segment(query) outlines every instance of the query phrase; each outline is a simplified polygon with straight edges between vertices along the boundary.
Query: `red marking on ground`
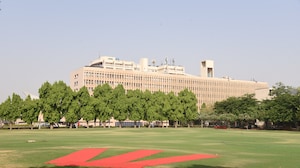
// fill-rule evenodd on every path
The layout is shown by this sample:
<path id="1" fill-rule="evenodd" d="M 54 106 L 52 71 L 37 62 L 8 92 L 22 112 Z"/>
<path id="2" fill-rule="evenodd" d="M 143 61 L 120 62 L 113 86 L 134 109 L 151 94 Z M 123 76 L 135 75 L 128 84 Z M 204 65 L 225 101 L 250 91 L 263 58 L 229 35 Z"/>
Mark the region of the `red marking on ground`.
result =
<path id="1" fill-rule="evenodd" d="M 46 163 L 53 164 L 59 166 L 76 166 L 85 163 L 86 161 L 91 159 L 95 157 L 100 154 L 106 150 L 105 148 L 86 148 L 88 149 L 83 149 L 79 151 L 77 151 L 68 155 L 61 157 L 57 159 L 52 160 Z"/>
<path id="2" fill-rule="evenodd" d="M 154 154 L 162 152 L 159 150 L 138 150 L 136 151 L 135 151 L 119 155 L 94 161 L 89 162 L 83 165 L 84 166 L 98 166 L 100 165 L 104 167 L 117 167 L 124 166 L 124 164 L 130 163 L 130 161 L 136 160 L 142 158 L 153 155 Z"/>
<path id="3" fill-rule="evenodd" d="M 137 165 L 148 166 L 155 166 L 165 164 L 169 164 L 174 163 L 190 161 L 195 160 L 207 159 L 212 158 L 216 158 L 216 155 L 200 154 L 191 154 L 193 155 L 177 156 L 170 157 L 164 158 L 160 158 L 151 160 L 147 160 L 143 161 L 134 162 L 131 164 Z"/>
<path id="4" fill-rule="evenodd" d="M 189 155 L 177 156 L 147 160 L 131 162 L 132 161 L 149 156 L 162 152 L 163 151 L 157 150 L 139 150 L 119 155 L 101 159 L 93 161 L 87 161 L 89 160 L 106 150 L 106 149 L 101 148 L 99 149 L 84 149 L 70 154 L 57 159 L 52 160 L 46 163 L 53 164 L 57 166 L 75 166 L 94 167 L 98 167 L 121 168 L 142 168 L 146 166 L 155 166 L 164 164 L 168 164 L 187 161 L 204 159 L 215 158 L 218 157 L 214 155 L 200 154 L 193 154 Z"/>

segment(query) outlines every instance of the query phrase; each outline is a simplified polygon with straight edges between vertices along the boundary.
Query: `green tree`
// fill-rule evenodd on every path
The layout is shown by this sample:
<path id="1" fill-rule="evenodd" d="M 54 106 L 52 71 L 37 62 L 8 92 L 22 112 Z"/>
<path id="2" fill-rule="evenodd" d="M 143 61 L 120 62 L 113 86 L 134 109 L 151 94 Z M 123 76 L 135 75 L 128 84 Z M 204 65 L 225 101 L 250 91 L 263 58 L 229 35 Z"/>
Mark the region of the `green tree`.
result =
<path id="1" fill-rule="evenodd" d="M 54 84 L 52 86 L 51 94 L 53 103 L 54 106 L 56 111 L 60 113 L 60 117 L 62 118 L 68 110 L 70 106 L 73 99 L 73 93 L 72 89 L 68 86 L 62 81 L 57 81 L 59 82 L 54 82 Z"/>
<path id="2" fill-rule="evenodd" d="M 218 102 L 217 101 L 214 105 L 214 109 L 217 115 L 218 114 L 224 114 L 229 113 L 237 115 L 240 113 L 240 108 L 241 102 L 240 102 L 238 97 L 230 97 L 225 100 Z"/>
<path id="3" fill-rule="evenodd" d="M 23 104 L 23 100 L 21 98 L 18 94 L 13 93 L 12 98 L 9 96 L 1 105 L 0 117 L 6 121 L 9 122 L 10 130 L 12 130 L 12 127 L 16 120 L 19 118 L 21 119 L 22 118 L 21 113 Z"/>
<path id="4" fill-rule="evenodd" d="M 286 94 L 292 94 L 297 92 L 297 89 L 294 88 L 290 86 L 286 86 L 284 83 L 280 82 L 279 82 L 274 85 L 276 86 L 272 86 L 271 95 L 271 96 L 275 96 L 275 97 Z"/>
<path id="5" fill-rule="evenodd" d="M 255 120 L 258 115 L 258 101 L 254 98 L 254 94 L 246 94 L 246 95 L 239 97 L 229 97 L 228 99 L 218 102 L 217 101 L 214 105 L 214 109 L 216 113 L 216 114 L 220 115 L 225 114 L 233 114 L 239 123 L 240 126 L 243 126 L 248 123 Z M 239 116 L 248 116 L 246 119 Z M 236 121 L 235 126 L 239 125 Z"/>
<path id="6" fill-rule="evenodd" d="M 80 105 L 76 100 L 76 99 L 73 101 L 72 101 L 69 107 L 67 112 L 66 112 L 64 116 L 66 120 L 69 124 L 69 128 L 72 129 L 72 127 L 74 124 L 74 123 L 78 122 L 78 119 L 79 121 L 81 117 L 80 116 Z"/>
<path id="7" fill-rule="evenodd" d="M 197 110 L 197 99 L 194 93 L 193 93 L 187 89 L 182 90 L 184 91 L 179 92 L 178 97 L 180 101 L 181 109 L 184 116 L 184 117 L 182 120 L 188 124 L 188 127 L 190 127 L 191 122 L 196 119 L 198 118 L 199 114 Z"/>
<path id="8" fill-rule="evenodd" d="M 53 125 L 54 123 L 59 121 L 60 120 L 60 116 L 58 112 L 57 113 L 55 108 L 54 103 L 52 92 L 52 86 L 47 80 L 46 82 L 42 84 L 42 85 L 39 89 L 39 96 L 41 103 L 41 110 L 43 114 L 43 117 L 44 121 L 51 123 L 50 128 L 53 129 Z"/>
<path id="9" fill-rule="evenodd" d="M 85 121 L 86 119 L 87 124 L 87 128 L 89 128 L 89 121 L 94 120 L 94 124 L 93 127 L 97 124 L 95 123 L 98 117 L 99 112 L 98 114 L 96 107 L 97 106 L 96 99 L 94 97 L 90 97 L 89 100 L 88 104 L 87 105 L 83 107 L 82 112 L 83 110 L 82 115 L 82 117 Z"/>
<path id="10" fill-rule="evenodd" d="M 167 114 L 170 109 L 170 105 L 167 99 L 166 98 L 166 94 L 161 91 L 157 91 L 153 93 L 152 99 L 152 107 L 155 112 L 156 115 L 153 115 L 156 117 L 153 119 L 158 120 L 159 120 L 161 124 L 161 127 L 165 127 L 164 126 L 163 122 L 168 119 L 167 116 Z"/>
<path id="11" fill-rule="evenodd" d="M 107 84 L 99 85 L 94 89 L 94 98 L 96 99 L 92 99 L 95 101 L 92 101 L 92 105 L 96 113 L 96 115 L 100 121 L 100 122 L 104 121 L 104 125 L 102 126 L 106 127 L 106 122 L 108 119 L 109 123 L 109 129 L 110 127 L 110 120 L 113 116 L 112 105 L 112 90 L 113 90 L 110 85 L 106 83 Z"/>
<path id="12" fill-rule="evenodd" d="M 271 115 L 270 117 L 271 113 L 270 111 L 271 109 L 274 105 L 274 101 L 272 100 L 267 99 L 262 101 L 261 101 L 258 106 L 258 114 L 257 119 L 260 120 L 264 121 L 264 123 L 263 127 L 267 129 L 269 129 L 271 125 L 268 123 L 270 123 Z"/>
<path id="13" fill-rule="evenodd" d="M 72 100 L 67 112 L 65 115 L 66 121 L 70 123 L 70 128 L 72 128 L 72 125 L 80 120 L 84 115 L 87 116 L 85 110 L 90 110 L 85 107 L 88 105 L 90 98 L 89 92 L 88 91 L 86 87 L 82 87 L 78 92 L 73 92 L 70 90 L 67 91 L 71 92 L 67 94 L 72 95 Z M 79 122 L 78 125 L 79 127 Z"/>
<path id="14" fill-rule="evenodd" d="M 225 114 L 221 114 L 219 117 L 219 120 L 223 122 L 224 122 L 225 125 L 229 128 L 231 127 L 231 123 L 235 121 L 236 121 L 237 117 L 237 116 L 231 113 L 223 113 Z"/>
<path id="15" fill-rule="evenodd" d="M 168 119 L 173 121 L 174 123 L 174 127 L 177 128 L 179 120 L 183 118 L 184 116 L 182 112 L 184 111 L 180 109 L 180 102 L 178 98 L 174 93 L 175 92 L 171 92 L 167 94 L 167 99 L 166 99 L 168 102 L 167 107 L 164 107 L 168 110 L 166 110 L 166 114 Z"/>
<path id="16" fill-rule="evenodd" d="M 21 97 L 17 94 L 13 93 L 12 98 L 11 107 L 12 105 L 12 114 L 10 114 L 11 118 L 11 122 L 15 122 L 18 118 L 22 119 L 21 113 L 22 111 L 23 101 Z"/>
<path id="17" fill-rule="evenodd" d="M 11 97 L 9 96 L 1 105 L 1 117 L 5 122 L 9 122 L 10 128 L 11 130 L 12 128 L 12 122 L 10 122 L 14 119 L 11 116 L 11 115 L 13 112 L 11 104 Z"/>
<path id="18" fill-rule="evenodd" d="M 72 101 L 73 95 L 71 94 L 72 92 L 71 88 L 68 86 L 62 81 L 57 81 L 59 82 L 55 82 L 52 86 L 48 81 L 44 83 L 39 90 L 40 99 L 42 104 L 41 109 L 43 113 L 44 120 L 49 123 L 50 123 L 50 128 L 53 129 L 53 125 L 58 122 L 59 122 L 62 117 L 65 116 L 66 112 L 68 111 Z"/>
<path id="19" fill-rule="evenodd" d="M 129 116 L 128 116 L 130 120 L 134 121 L 134 127 L 135 129 L 137 125 L 137 121 L 140 121 L 142 119 L 143 113 L 143 109 L 142 94 L 143 94 L 140 90 L 136 89 L 138 90 L 128 90 L 126 95 L 127 99 L 127 109 Z M 140 127 L 140 123 L 138 126 Z"/>
<path id="20" fill-rule="evenodd" d="M 122 125 L 122 122 L 126 120 L 128 117 L 128 112 L 127 108 L 126 99 L 125 90 L 122 85 L 116 85 L 118 86 L 114 88 L 112 92 L 112 101 L 111 105 L 114 119 L 118 120 L 119 122 L 119 126 L 121 129 Z"/>
<path id="21" fill-rule="evenodd" d="M 24 121 L 31 126 L 31 129 L 33 129 L 33 124 L 34 122 L 38 122 L 38 118 L 40 113 L 40 109 L 39 100 L 37 99 L 31 99 L 30 95 L 29 97 L 28 95 L 24 102 L 24 104 L 22 108 L 22 120 Z"/>
<path id="22" fill-rule="evenodd" d="M 84 86 L 77 92 L 76 97 L 78 98 L 76 98 L 80 107 L 80 117 L 82 117 L 87 123 L 87 128 L 89 128 L 89 121 L 94 119 L 95 116 L 92 104 L 92 98 L 89 93 L 87 88 Z"/>
<path id="23" fill-rule="evenodd" d="M 214 111 L 213 106 L 207 106 L 204 102 L 201 106 L 199 117 L 202 129 L 203 127 L 204 121 L 206 121 L 209 125 L 209 121 L 211 120 L 215 120 L 216 118 L 215 119 L 215 115 Z"/>
<path id="24" fill-rule="evenodd" d="M 274 106 L 272 106 L 269 112 L 270 112 L 270 119 L 278 125 L 279 124 L 281 124 L 285 126 L 294 127 L 292 126 L 296 127 L 297 119 L 297 115 L 299 108 L 299 99 L 297 96 L 289 94 L 283 94 L 279 96 L 277 96 L 273 99 L 274 103 Z"/>
<path id="25" fill-rule="evenodd" d="M 143 116 L 144 114 L 143 120 L 145 120 L 149 123 L 148 128 L 152 127 L 151 126 L 151 123 L 156 120 L 157 111 L 155 110 L 158 109 L 154 106 L 156 106 L 155 98 L 154 100 L 153 97 L 152 93 L 148 90 L 147 90 L 143 93 L 142 98 L 143 102 L 141 103 L 143 103 L 142 108 L 143 106 Z"/>
<path id="26" fill-rule="evenodd" d="M 265 101 L 263 103 L 261 107 L 260 107 L 266 115 L 270 121 L 274 123 L 276 127 L 280 127 L 279 126 L 287 128 L 298 127 L 299 123 L 299 117 L 300 98 L 299 89 L 294 88 L 290 86 L 287 86 L 280 82 L 273 86 L 272 93 L 273 96 L 271 100 Z"/>

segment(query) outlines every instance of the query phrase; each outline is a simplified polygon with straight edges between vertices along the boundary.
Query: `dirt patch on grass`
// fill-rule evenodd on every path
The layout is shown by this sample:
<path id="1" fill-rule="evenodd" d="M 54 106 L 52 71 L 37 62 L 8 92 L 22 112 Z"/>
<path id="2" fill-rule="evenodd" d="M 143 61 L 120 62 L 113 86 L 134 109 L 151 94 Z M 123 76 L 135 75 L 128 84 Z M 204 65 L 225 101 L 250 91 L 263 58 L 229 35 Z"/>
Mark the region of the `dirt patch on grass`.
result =
<path id="1" fill-rule="evenodd" d="M 0 153 L 0 160 L 1 166 L 6 167 L 4 168 L 9 168 L 24 167 L 21 165 L 17 164 L 17 161 L 19 157 L 20 159 L 20 154 L 17 154 L 16 151 L 12 150 L 1 150 Z"/>
<path id="2" fill-rule="evenodd" d="M 276 156 L 276 154 L 272 154 L 260 153 L 256 153 L 242 152 L 237 152 L 239 153 L 235 153 L 239 155 L 250 156 Z"/>
<path id="3" fill-rule="evenodd" d="M 231 158 L 233 159 L 229 159 L 232 161 L 225 163 L 227 164 L 222 165 L 225 167 L 249 167 L 249 165 L 257 163 L 259 163 L 259 161 L 258 160 L 250 159 L 237 159 Z"/>
<path id="4" fill-rule="evenodd" d="M 274 143 L 281 144 L 300 144 L 300 141 L 295 139 L 290 139 L 286 138 L 288 139 L 283 139 L 282 141 L 276 142 Z"/>

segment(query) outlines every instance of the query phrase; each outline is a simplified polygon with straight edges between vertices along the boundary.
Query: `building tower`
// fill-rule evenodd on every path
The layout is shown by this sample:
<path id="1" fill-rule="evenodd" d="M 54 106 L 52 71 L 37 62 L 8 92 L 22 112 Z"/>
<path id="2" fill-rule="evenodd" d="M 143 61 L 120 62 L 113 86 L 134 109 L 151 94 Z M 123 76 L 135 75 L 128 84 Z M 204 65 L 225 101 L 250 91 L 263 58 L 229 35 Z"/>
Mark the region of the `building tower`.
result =
<path id="1" fill-rule="evenodd" d="M 206 77 L 213 78 L 214 76 L 214 62 L 211 60 L 204 60 L 206 61 L 202 61 L 201 64 L 201 77 Z"/>
<path id="2" fill-rule="evenodd" d="M 146 58 L 141 58 L 140 61 L 140 70 L 143 72 L 147 72 L 148 70 L 148 59 Z"/>

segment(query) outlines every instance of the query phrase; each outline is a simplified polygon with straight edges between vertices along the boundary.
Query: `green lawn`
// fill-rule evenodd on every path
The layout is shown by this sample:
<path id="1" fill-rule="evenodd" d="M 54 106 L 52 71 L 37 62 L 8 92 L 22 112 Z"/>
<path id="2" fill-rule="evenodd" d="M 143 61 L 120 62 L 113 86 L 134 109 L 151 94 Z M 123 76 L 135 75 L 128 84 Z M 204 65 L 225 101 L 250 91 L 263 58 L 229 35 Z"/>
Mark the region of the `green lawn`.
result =
<path id="1" fill-rule="evenodd" d="M 200 153 L 209 154 L 217 154 L 219 158 L 192 161 L 160 166 L 166 168 L 174 167 L 179 168 L 233 168 L 237 167 L 248 168 L 258 167 L 267 168 L 295 168 L 300 166 L 300 132 L 278 131 L 239 130 L 234 129 L 220 130 L 205 128 L 181 128 L 177 129 L 171 128 L 142 128 L 138 129 L 128 128 L 112 128 L 110 129 L 96 128 L 82 129 L 58 129 L 50 130 L 46 129 L 40 130 L 0 130 L 0 167 L 48 168 L 56 166 L 45 164 L 46 162 L 85 148 L 108 148 L 108 150 L 94 159 L 112 156 L 140 149 L 154 149 L 163 150 L 164 152 L 149 157 L 144 159 L 153 158 Z M 28 140 L 34 140 L 34 143 L 28 143 Z"/>

